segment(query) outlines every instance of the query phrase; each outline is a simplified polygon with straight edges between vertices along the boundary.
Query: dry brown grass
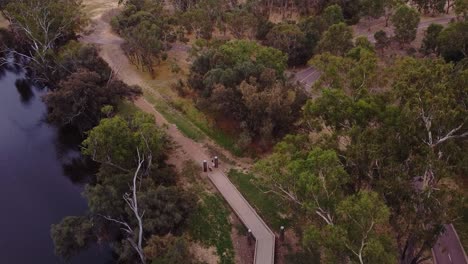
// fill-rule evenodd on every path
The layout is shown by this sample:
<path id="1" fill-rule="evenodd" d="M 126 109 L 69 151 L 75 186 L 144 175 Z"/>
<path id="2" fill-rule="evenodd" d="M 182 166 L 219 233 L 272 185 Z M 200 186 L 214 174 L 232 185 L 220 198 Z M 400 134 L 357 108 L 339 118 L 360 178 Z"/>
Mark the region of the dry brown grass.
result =
<path id="1" fill-rule="evenodd" d="M 83 0 L 84 10 L 85 13 L 89 15 L 90 18 L 95 18 L 112 9 L 118 7 L 118 0 Z"/>
<path id="2" fill-rule="evenodd" d="M 298 22 L 300 20 L 300 16 L 298 12 L 294 11 L 288 11 L 285 13 L 284 13 L 279 10 L 273 10 L 270 15 L 269 18 L 270 21 L 274 23 L 279 23 L 285 21 L 285 20 L 294 21 Z"/>

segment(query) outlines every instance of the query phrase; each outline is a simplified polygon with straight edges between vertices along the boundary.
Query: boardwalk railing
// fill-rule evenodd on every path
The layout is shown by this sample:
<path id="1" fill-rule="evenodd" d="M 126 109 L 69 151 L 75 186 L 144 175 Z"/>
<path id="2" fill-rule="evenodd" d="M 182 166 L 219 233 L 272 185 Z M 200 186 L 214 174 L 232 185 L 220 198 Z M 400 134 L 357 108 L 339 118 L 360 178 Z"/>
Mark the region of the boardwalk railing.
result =
<path id="1" fill-rule="evenodd" d="M 274 264 L 275 244 L 275 236 L 265 223 L 252 207 L 232 183 L 225 174 L 219 171 L 208 172 L 208 177 L 225 199 L 246 227 L 252 231 L 252 233 L 256 240 L 254 260 L 254 264 Z"/>

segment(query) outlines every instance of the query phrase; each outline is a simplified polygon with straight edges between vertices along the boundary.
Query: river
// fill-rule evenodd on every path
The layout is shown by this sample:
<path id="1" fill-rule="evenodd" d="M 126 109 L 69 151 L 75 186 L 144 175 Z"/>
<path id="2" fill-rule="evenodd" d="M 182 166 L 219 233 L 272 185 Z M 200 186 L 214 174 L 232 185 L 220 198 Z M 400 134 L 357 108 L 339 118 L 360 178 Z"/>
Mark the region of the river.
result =
<path id="1" fill-rule="evenodd" d="M 46 108 L 40 97 L 45 91 L 27 84 L 24 79 L 24 72 L 18 69 L 9 68 L 8 70 L 0 70 L 0 264 L 30 264 L 35 263 L 44 264 L 65 263 L 54 255 L 54 247 L 50 235 L 50 228 L 51 224 L 59 223 L 63 217 L 70 215 L 83 215 L 87 209 L 87 203 L 81 195 L 83 184 L 79 182 L 84 176 L 63 165 L 80 156 L 76 145 L 63 144 L 63 136 L 59 136 L 58 130 L 44 121 Z M 110 250 L 105 247 L 95 246 L 71 259 L 70 263 L 77 264 L 102 264 L 111 262 Z"/>

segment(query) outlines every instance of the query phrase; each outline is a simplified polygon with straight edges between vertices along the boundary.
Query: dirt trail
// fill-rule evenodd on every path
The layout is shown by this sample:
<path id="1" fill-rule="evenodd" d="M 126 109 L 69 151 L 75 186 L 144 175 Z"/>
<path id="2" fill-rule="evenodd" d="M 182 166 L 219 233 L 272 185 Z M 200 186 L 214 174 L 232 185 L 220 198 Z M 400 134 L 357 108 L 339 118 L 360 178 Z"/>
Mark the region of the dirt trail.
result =
<path id="1" fill-rule="evenodd" d="M 142 73 L 133 65 L 132 65 L 120 46 L 125 41 L 113 32 L 109 23 L 111 15 L 117 11 L 116 7 L 106 11 L 105 13 L 103 9 L 93 17 L 90 31 L 91 33 L 80 37 L 81 42 L 98 45 L 100 55 L 116 73 L 121 80 L 130 85 L 139 85 L 144 91 L 149 93 L 158 99 L 165 100 L 148 82 L 146 76 Z M 237 158 L 227 151 L 221 148 L 208 138 L 199 143 L 192 140 L 184 136 L 175 125 L 171 124 L 158 112 L 154 108 L 145 98 L 141 97 L 134 102 L 138 107 L 144 111 L 154 115 L 159 125 L 167 125 L 167 132 L 173 139 L 175 143 L 179 146 L 169 161 L 177 167 L 180 167 L 185 160 L 191 159 L 198 162 L 204 159 L 210 160 L 209 155 L 209 150 L 205 147 L 208 146 L 243 168 L 249 168 L 251 163 L 249 159 L 242 158 L 242 159 Z M 179 46 L 175 45 L 176 49 Z M 187 52 L 186 50 L 180 52 Z"/>
<path id="2" fill-rule="evenodd" d="M 220 167 L 204 174 L 210 179 L 242 221 L 252 232 L 256 240 L 254 263 L 259 264 L 274 264 L 275 235 L 268 227 L 229 180 L 225 172 L 229 170 L 232 166 L 222 161 Z M 120 79 L 130 85 L 138 85 L 159 98 L 162 98 L 160 94 L 152 88 L 141 74 L 129 61 L 122 50 L 120 46 L 123 40 L 119 37 L 112 33 L 105 12 L 93 18 L 94 30 L 89 34 L 80 39 L 83 43 L 98 44 L 100 55 L 109 65 Z M 163 125 L 167 127 L 167 133 L 178 146 L 175 150 L 169 161 L 177 167 L 180 167 L 185 160 L 191 159 L 201 164 L 202 160 L 210 161 L 211 159 L 209 150 L 204 145 L 208 144 L 216 148 L 217 146 L 207 139 L 206 142 L 200 143 L 194 141 L 186 137 L 179 131 L 175 125 L 171 124 L 147 101 L 142 96 L 134 102 L 136 106 L 144 111 L 153 114 L 158 125 Z M 222 151 L 224 155 L 234 158 L 228 152 Z"/>
<path id="3" fill-rule="evenodd" d="M 388 36 L 394 36 L 393 27 L 390 21 L 387 27 L 385 27 L 385 18 L 381 17 L 381 18 L 369 20 L 363 19 L 356 25 L 352 26 L 354 33 L 355 37 L 361 36 L 365 36 L 373 43 L 375 43 L 374 35 L 377 31 L 382 30 L 386 32 Z M 422 36 L 426 28 L 432 23 L 440 24 L 446 26 L 452 19 L 456 18 L 454 14 L 448 13 L 450 14 L 443 14 L 439 16 L 435 17 L 422 16 L 419 24 L 417 30 L 417 36 Z"/>

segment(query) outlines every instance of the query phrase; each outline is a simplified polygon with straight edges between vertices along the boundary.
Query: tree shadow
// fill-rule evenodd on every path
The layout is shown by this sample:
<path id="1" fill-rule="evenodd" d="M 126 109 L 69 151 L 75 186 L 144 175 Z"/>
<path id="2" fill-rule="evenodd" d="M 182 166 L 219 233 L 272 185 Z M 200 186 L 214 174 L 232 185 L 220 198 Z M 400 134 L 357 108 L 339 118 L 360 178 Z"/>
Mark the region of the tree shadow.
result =
<path id="1" fill-rule="evenodd" d="M 19 93 L 21 102 L 26 105 L 29 104 L 34 97 L 34 93 L 32 89 L 32 84 L 29 80 L 25 79 L 18 79 L 17 81 L 16 79 L 15 85 L 18 92 Z"/>

